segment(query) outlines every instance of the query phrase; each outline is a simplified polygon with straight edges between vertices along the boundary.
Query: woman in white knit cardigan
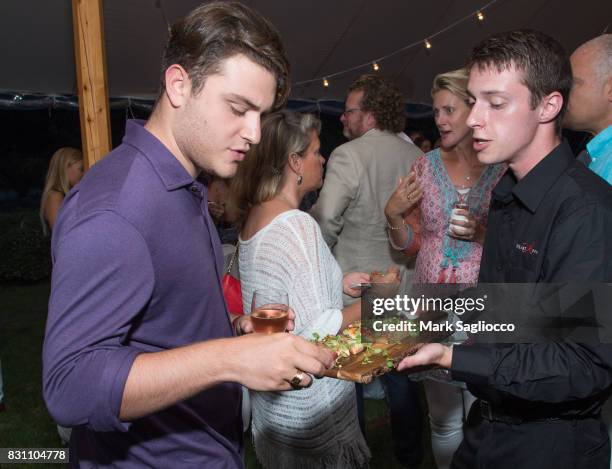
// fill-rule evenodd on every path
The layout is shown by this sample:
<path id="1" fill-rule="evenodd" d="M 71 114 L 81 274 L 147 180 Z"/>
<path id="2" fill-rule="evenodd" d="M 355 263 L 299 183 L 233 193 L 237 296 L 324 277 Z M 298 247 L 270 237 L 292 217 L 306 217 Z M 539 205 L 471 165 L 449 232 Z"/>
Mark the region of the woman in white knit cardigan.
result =
<path id="1" fill-rule="evenodd" d="M 343 309 L 342 291 L 357 297 L 360 293 L 348 285 L 369 281 L 369 274 L 353 273 L 343 277 L 340 269 L 323 239 L 317 223 L 307 213 L 297 210 L 305 193 L 321 188 L 324 160 L 319 151 L 320 122 L 315 116 L 284 110 L 269 115 L 263 120 L 261 142 L 249 151 L 232 183 L 231 196 L 243 219 L 239 241 L 239 264 L 244 309 L 249 312 L 253 290 L 273 288 L 288 292 L 290 308 L 295 312 L 295 333 L 310 339 L 315 332 L 321 336 L 337 333 L 360 316 L 360 301 Z M 367 466 L 370 453 L 358 425 L 354 384 L 346 381 L 323 378 L 315 380 L 310 388 L 286 392 L 251 392 L 253 438 L 258 459 L 267 468 L 289 467 L 294 468 L 346 468 Z"/>

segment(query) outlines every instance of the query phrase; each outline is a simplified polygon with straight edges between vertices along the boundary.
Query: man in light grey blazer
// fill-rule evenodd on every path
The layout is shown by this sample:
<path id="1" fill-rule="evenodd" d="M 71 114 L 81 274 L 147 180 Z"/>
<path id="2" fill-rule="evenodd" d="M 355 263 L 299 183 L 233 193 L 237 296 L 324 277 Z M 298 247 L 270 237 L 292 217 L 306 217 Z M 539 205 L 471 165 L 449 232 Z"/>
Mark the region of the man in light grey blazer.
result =
<path id="1" fill-rule="evenodd" d="M 350 86 L 341 120 L 344 127 L 344 134 L 350 141 L 333 150 L 327 165 L 325 180 L 316 204 L 311 210 L 311 214 L 319 223 L 324 236 L 343 272 L 385 270 L 393 263 L 399 267 L 404 283 L 411 280 L 413 261 L 391 247 L 388 240 L 384 207 L 397 185 L 398 177 L 407 176 L 414 160 L 422 153 L 416 146 L 395 135 L 404 130 L 405 112 L 403 97 L 396 87 L 378 75 L 363 75 Z M 390 373 L 383 378 L 389 403 L 395 456 L 405 467 L 418 466 L 422 458 L 421 431 L 421 416 L 417 387 L 404 374 Z M 363 428 L 361 390 L 358 385 L 358 402 L 361 422 Z M 345 295 L 345 304 L 354 300 Z"/>
<path id="2" fill-rule="evenodd" d="M 396 87 L 378 75 L 364 75 L 356 80 L 349 88 L 345 109 L 341 117 L 344 128 L 343 133 L 350 141 L 338 147 L 333 151 L 327 164 L 325 181 L 316 204 L 311 210 L 311 214 L 319 223 L 324 236 L 343 272 L 385 270 L 393 263 L 399 267 L 405 282 L 410 280 L 412 272 L 412 261 L 391 247 L 388 240 L 384 208 L 398 181 L 398 177 L 407 175 L 414 160 L 422 153 L 416 146 L 405 141 L 395 134 L 404 130 L 405 116 L 403 97 Z M 346 295 L 345 303 L 352 300 Z"/>

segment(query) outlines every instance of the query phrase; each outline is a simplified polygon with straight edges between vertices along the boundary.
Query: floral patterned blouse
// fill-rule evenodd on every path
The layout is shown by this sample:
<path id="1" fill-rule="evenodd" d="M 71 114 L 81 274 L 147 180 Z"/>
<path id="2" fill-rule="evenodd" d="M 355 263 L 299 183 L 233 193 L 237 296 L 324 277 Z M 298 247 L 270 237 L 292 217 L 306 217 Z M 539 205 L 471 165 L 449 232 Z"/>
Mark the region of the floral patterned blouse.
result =
<path id="1" fill-rule="evenodd" d="M 453 184 L 442 160 L 440 150 L 435 149 L 414 161 L 414 168 L 423 188 L 423 196 L 418 209 L 405 217 L 405 222 L 412 227 L 415 234 L 411 242 L 404 250 L 408 254 L 417 253 L 413 283 L 477 283 L 482 252 L 482 247 L 479 243 L 452 238 L 448 234 L 449 222 L 454 203 L 458 200 L 458 190 Z M 475 216 L 477 222 L 486 227 L 491 192 L 506 169 L 506 165 L 488 165 L 470 190 L 467 197 L 470 212 Z"/>

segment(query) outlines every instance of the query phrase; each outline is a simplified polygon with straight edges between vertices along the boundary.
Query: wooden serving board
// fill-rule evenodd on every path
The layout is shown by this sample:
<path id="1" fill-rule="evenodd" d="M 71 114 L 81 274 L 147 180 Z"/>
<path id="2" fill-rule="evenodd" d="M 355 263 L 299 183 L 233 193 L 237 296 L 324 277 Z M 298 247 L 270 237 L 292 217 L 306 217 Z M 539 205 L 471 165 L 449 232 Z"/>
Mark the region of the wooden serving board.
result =
<path id="1" fill-rule="evenodd" d="M 326 372 L 324 376 L 366 384 L 371 382 L 377 376 L 382 375 L 394 369 L 387 367 L 387 359 L 393 360 L 395 367 L 403 358 L 416 352 L 423 344 L 396 344 L 376 343 L 371 346 L 387 352 L 387 356 L 384 356 L 382 352 L 370 355 L 371 363 L 363 364 L 364 352 L 340 359 L 338 364 Z"/>
<path id="2" fill-rule="evenodd" d="M 415 343 L 414 339 L 405 343 L 390 343 L 378 342 L 372 343 L 372 348 L 377 348 L 383 350 L 379 353 L 371 353 L 369 357 L 370 363 L 366 364 L 362 363 L 365 355 L 365 350 L 359 353 L 348 357 L 341 358 L 336 365 L 328 370 L 324 375 L 333 378 L 352 381 L 365 384 L 369 383 L 376 377 L 387 373 L 394 370 L 402 359 L 417 352 L 425 343 L 441 342 L 448 338 L 452 333 L 447 331 L 430 331 L 419 334 L 419 343 Z M 387 359 L 393 360 L 393 368 L 387 367 Z M 386 356 L 382 353 L 386 350 Z"/>

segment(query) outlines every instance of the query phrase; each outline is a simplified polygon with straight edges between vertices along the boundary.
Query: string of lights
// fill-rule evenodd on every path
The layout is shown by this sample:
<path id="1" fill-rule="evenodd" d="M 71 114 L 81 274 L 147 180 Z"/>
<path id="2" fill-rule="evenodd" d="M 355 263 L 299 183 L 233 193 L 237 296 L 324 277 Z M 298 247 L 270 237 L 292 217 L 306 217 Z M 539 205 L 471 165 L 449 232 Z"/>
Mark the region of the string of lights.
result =
<path id="1" fill-rule="evenodd" d="M 322 82 L 324 87 L 329 87 L 330 83 L 330 79 L 339 76 L 367 67 L 371 67 L 375 71 L 379 71 L 381 67 L 382 62 L 396 55 L 418 46 L 423 46 L 428 50 L 433 49 L 432 40 L 438 36 L 454 28 L 460 24 L 472 18 L 476 18 L 477 21 L 484 21 L 485 18 L 484 11 L 491 6 L 500 0 L 491 0 L 483 6 L 459 19 L 442 29 L 426 37 L 409 44 L 381 57 L 376 58 L 352 67 L 329 74 L 315 78 L 296 82 L 291 86 L 295 87 L 317 82 Z"/>

